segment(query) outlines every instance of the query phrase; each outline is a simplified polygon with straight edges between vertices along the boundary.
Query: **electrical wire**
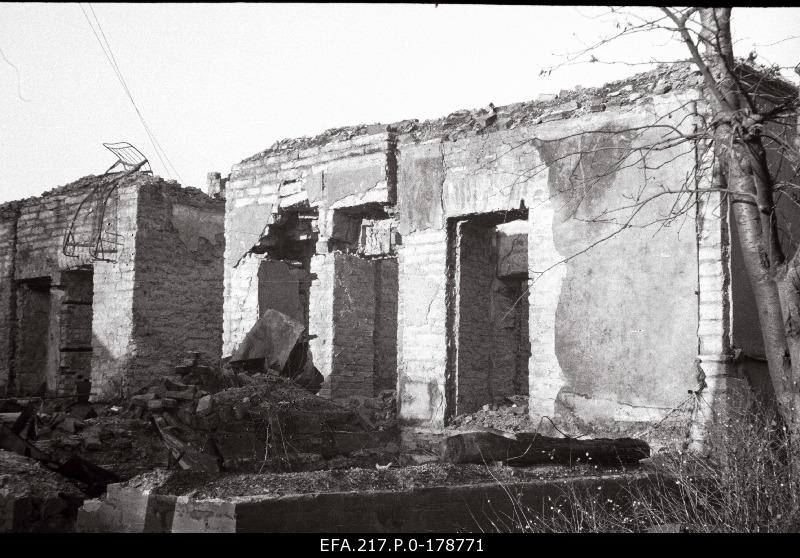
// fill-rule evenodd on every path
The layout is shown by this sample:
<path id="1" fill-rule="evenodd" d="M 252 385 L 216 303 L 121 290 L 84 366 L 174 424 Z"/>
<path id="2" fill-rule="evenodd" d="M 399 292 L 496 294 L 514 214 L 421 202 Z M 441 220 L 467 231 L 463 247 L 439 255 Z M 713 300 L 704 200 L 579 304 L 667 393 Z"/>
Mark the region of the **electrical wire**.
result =
<path id="1" fill-rule="evenodd" d="M 92 5 L 89 3 L 88 5 L 97 24 L 112 60 L 117 73 L 124 87 L 129 98 L 133 104 L 141 120 L 143 125 L 148 132 L 155 144 L 161 152 L 169 165 L 181 182 L 183 182 L 182 177 L 170 160 L 154 133 L 149 126 L 135 103 L 119 66 L 98 17 L 97 17 Z"/>
<path id="2" fill-rule="evenodd" d="M 184 182 L 180 174 L 172 163 L 144 117 L 131 92 L 117 62 L 106 35 L 99 20 L 91 4 L 88 5 L 96 24 L 93 24 L 88 14 L 82 5 L 79 3 L 82 12 L 105 56 L 122 86 L 125 93 L 132 105 L 164 169 L 171 179 L 170 167 L 181 182 Z M 100 35 L 97 34 L 99 29 Z"/>

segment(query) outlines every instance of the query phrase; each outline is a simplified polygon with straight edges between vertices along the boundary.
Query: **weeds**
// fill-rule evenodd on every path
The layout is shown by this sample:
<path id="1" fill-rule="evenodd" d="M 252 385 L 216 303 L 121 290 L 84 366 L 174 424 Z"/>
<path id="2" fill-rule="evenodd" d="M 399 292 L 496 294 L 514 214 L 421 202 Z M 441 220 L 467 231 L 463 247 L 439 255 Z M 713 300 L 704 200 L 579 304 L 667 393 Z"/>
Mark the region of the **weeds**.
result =
<path id="1" fill-rule="evenodd" d="M 800 454 L 778 419 L 761 414 L 754 413 L 708 428 L 709 456 L 688 452 L 659 453 L 646 468 L 650 475 L 649 482 L 624 481 L 619 490 L 608 491 L 601 485 L 567 484 L 559 496 L 547 498 L 540 509 L 532 509 L 515 499 L 514 524 L 502 523 L 509 530 L 527 532 L 637 532 L 659 530 L 698 532 L 796 532 L 800 530 L 800 480 L 798 473 Z"/>

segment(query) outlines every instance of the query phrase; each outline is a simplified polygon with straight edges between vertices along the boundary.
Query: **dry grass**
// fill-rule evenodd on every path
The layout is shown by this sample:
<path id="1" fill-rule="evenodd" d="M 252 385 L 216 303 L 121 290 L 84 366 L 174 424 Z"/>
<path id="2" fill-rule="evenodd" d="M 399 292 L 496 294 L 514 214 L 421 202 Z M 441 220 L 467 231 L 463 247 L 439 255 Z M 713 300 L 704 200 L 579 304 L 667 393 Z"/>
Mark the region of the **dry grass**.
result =
<path id="1" fill-rule="evenodd" d="M 665 529 L 692 532 L 800 532 L 800 452 L 778 421 L 763 414 L 755 413 L 708 428 L 710 456 L 684 452 L 659 454 L 652 459 L 653 483 L 631 483 L 610 497 L 592 488 L 567 487 L 559 497 L 548 500 L 541 510 L 530 509 L 515 501 L 515 521 L 509 530 L 527 532 L 639 532 Z"/>

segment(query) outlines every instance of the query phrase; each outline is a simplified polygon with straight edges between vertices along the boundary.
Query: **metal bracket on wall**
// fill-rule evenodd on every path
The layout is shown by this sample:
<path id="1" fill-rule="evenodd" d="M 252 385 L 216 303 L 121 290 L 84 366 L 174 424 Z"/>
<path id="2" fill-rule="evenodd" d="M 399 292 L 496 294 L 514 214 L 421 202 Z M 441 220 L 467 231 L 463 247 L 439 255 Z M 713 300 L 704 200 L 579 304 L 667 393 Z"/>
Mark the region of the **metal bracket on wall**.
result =
<path id="1" fill-rule="evenodd" d="M 138 149 L 126 142 L 102 144 L 117 156 L 117 161 L 102 175 L 89 193 L 81 202 L 75 212 L 65 235 L 62 251 L 66 257 L 80 257 L 87 254 L 92 261 L 115 262 L 114 257 L 121 243 L 121 235 L 117 233 L 117 222 L 116 215 L 109 215 L 109 201 L 122 179 L 136 172 L 152 173 L 148 160 Z M 111 173 L 112 169 L 120 165 L 124 170 L 118 173 Z M 112 209 L 116 212 L 116 203 Z"/>

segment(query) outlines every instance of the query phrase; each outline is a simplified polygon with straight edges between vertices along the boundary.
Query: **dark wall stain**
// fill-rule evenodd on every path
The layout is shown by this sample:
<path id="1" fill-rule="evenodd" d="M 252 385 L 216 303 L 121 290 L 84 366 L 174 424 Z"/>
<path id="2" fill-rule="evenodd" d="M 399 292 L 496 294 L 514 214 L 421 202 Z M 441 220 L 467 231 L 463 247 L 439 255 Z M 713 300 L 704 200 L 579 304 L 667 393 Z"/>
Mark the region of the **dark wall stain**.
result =
<path id="1" fill-rule="evenodd" d="M 631 404 L 644 400 L 654 405 L 668 405 L 686 394 L 684 384 L 696 350 L 697 312 L 697 258 L 694 224 L 690 221 L 683 230 L 665 229 L 654 235 L 654 227 L 628 229 L 568 261 L 555 316 L 555 351 L 569 391 L 600 396 Z M 557 211 L 552 225 L 555 245 L 563 258 L 571 257 L 618 229 L 619 225 L 585 221 L 632 203 L 623 196 L 634 196 L 646 186 L 641 172 L 620 172 L 631 160 L 623 161 L 630 150 L 630 138 L 622 133 L 588 133 L 561 141 L 538 143 L 539 154 L 549 167 L 548 187 Z M 663 202 L 641 210 L 644 221 L 650 220 L 665 210 Z M 621 212 L 612 214 L 623 224 L 628 214 Z"/>

